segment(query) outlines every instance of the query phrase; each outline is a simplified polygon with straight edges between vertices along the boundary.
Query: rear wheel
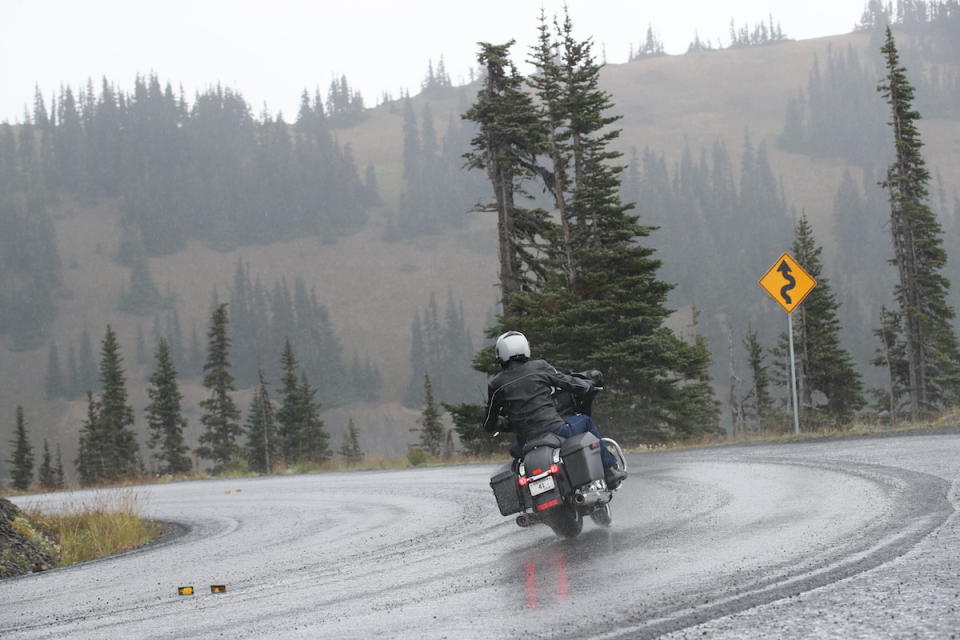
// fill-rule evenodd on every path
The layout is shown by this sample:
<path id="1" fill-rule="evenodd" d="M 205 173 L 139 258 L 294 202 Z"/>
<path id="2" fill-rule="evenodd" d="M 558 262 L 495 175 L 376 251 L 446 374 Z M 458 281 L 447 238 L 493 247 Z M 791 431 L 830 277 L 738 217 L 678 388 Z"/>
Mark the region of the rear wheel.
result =
<path id="1" fill-rule="evenodd" d="M 608 503 L 593 512 L 589 515 L 595 524 L 601 527 L 609 527 L 612 523 L 612 518 L 609 503 Z"/>
<path id="2" fill-rule="evenodd" d="M 583 523 L 582 515 L 572 508 L 565 506 L 561 506 L 551 509 L 547 515 L 543 516 L 543 520 L 554 532 L 558 536 L 564 538 L 572 538 L 577 536 L 581 532 Z"/>

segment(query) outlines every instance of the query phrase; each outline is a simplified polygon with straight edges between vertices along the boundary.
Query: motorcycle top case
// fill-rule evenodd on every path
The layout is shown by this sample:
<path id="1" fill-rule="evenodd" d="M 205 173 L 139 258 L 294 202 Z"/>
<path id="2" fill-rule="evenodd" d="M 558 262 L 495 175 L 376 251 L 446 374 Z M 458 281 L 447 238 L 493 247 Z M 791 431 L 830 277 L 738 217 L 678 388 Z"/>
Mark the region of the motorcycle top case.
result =
<path id="1" fill-rule="evenodd" d="M 568 479 L 573 487 L 579 487 L 603 478 L 604 474 L 602 465 L 599 440 L 589 432 L 572 436 L 564 440 L 561 449 L 561 454 Z"/>
<path id="2" fill-rule="evenodd" d="M 496 498 L 499 509 L 502 515 L 508 515 L 521 512 L 522 508 L 517 480 L 517 476 L 511 465 L 507 465 L 491 477 L 490 484 Z"/>

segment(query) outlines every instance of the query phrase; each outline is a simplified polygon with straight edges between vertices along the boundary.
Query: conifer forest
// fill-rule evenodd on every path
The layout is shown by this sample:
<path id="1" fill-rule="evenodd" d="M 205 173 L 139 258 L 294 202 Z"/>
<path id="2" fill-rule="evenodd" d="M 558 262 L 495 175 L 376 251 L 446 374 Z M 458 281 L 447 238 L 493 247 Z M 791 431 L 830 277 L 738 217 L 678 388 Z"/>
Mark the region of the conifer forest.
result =
<path id="1" fill-rule="evenodd" d="M 547 16 L 525 27 L 538 38 L 528 51 L 506 42 L 476 43 L 476 67 L 468 81 L 453 82 L 440 57 L 427 63 L 420 87 L 366 102 L 344 74 L 302 94 L 295 114 L 249 104 L 241 87 L 215 85 L 193 94 L 147 70 L 135 78 L 92 78 L 81 86 L 37 87 L 18 120 L 0 123 L 0 482 L 17 489 L 111 482 L 135 475 L 310 468 L 336 458 L 352 466 L 368 455 L 403 457 L 414 446 L 433 456 L 495 452 L 479 428 L 495 335 L 513 329 L 525 332 L 536 356 L 572 370 L 601 369 L 606 377 L 596 416 L 605 431 L 629 445 L 653 445 L 727 433 L 792 429 L 787 318 L 756 283 L 777 257 L 788 251 L 818 283 L 792 317 L 801 428 L 810 431 L 869 421 L 891 424 L 928 418 L 960 405 L 960 240 L 960 4 L 955 0 L 904 0 L 895 6 L 871 0 L 849 34 L 798 41 L 773 16 L 754 25 L 733 25 L 725 43 L 694 39 L 684 55 L 667 55 L 653 25 L 638 25 L 627 61 L 610 60 L 569 15 Z"/>

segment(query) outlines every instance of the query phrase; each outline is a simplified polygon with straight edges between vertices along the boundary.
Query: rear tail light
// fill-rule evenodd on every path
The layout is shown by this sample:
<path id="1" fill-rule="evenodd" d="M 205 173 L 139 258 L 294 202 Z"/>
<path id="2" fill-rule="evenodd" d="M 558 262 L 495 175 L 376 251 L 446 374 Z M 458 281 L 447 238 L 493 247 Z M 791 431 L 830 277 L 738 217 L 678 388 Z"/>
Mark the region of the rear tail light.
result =
<path id="1" fill-rule="evenodd" d="M 548 473 L 552 475 L 557 474 L 558 474 L 560 470 L 558 465 L 557 464 L 553 464 L 548 468 Z"/>
<path id="2" fill-rule="evenodd" d="M 518 479 L 518 484 L 521 486 L 525 486 L 529 483 L 529 479 L 527 477 L 523 476 L 519 476 Z"/>
<path id="3" fill-rule="evenodd" d="M 537 506 L 536 509 L 540 511 L 556 506 L 560 503 L 558 499 L 554 499 L 542 504 Z"/>

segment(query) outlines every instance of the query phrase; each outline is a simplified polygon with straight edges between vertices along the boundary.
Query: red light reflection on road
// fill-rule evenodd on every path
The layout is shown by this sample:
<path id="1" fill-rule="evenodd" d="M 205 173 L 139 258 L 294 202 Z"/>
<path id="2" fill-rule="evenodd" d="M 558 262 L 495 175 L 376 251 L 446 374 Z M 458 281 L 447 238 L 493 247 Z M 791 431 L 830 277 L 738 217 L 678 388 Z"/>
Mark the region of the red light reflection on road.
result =
<path id="1" fill-rule="evenodd" d="M 525 608 L 537 608 L 541 602 L 541 594 L 544 598 L 552 595 L 554 600 L 561 602 L 566 601 L 569 596 L 570 586 L 567 568 L 567 559 L 564 549 L 554 548 L 543 552 L 531 553 L 524 565 L 526 595 Z M 540 569 L 540 579 L 538 579 L 538 564 Z"/>

